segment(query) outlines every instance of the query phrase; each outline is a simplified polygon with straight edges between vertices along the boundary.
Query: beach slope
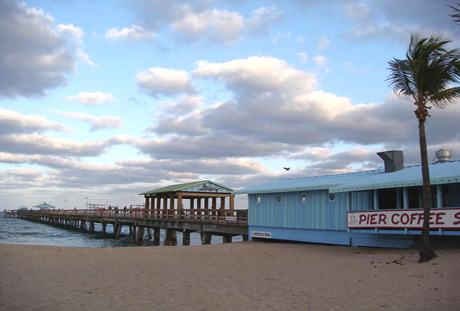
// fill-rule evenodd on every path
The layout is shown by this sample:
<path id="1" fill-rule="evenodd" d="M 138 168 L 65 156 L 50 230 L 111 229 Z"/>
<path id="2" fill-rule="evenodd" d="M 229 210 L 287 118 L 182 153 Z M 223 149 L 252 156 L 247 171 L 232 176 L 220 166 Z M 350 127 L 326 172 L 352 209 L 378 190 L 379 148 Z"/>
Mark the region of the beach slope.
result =
<path id="1" fill-rule="evenodd" d="M 377 249 L 290 243 L 240 242 L 238 243 L 198 246 L 168 247 L 82 248 L 16 245 L 0 244 L 0 310 L 177 310 L 217 311 L 222 310 L 415 310 L 458 310 L 460 303 L 460 268 L 460 249 L 437 250 L 438 257 L 427 263 L 417 264 L 418 255 L 416 250 Z"/>

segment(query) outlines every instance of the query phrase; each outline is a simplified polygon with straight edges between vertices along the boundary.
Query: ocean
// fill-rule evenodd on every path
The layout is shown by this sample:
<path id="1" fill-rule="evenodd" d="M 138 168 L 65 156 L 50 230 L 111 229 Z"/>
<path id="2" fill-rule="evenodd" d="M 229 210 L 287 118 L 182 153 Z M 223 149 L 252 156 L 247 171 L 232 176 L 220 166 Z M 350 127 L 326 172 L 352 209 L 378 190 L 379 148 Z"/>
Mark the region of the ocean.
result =
<path id="1" fill-rule="evenodd" d="M 95 224 L 95 231 L 97 232 L 92 233 L 69 229 L 65 227 L 49 225 L 17 218 L 5 218 L 3 212 L 0 212 L 0 244 L 46 245 L 51 246 L 82 247 L 105 248 L 133 246 L 134 247 L 155 246 L 152 240 L 148 240 L 146 233 L 142 245 L 138 245 L 129 234 L 129 227 L 122 227 L 122 235 L 120 239 L 115 239 L 112 226 L 107 226 L 106 234 L 99 233 L 102 231 L 101 224 Z M 190 238 L 190 245 L 201 245 L 201 238 L 199 233 L 192 232 Z M 213 236 L 210 244 L 215 244 L 222 243 L 222 237 Z M 182 246 L 182 233 L 177 232 L 177 238 L 178 242 L 176 247 Z M 164 241 L 164 230 L 161 230 L 160 241 Z M 241 236 L 232 238 L 234 242 L 242 240 Z"/>

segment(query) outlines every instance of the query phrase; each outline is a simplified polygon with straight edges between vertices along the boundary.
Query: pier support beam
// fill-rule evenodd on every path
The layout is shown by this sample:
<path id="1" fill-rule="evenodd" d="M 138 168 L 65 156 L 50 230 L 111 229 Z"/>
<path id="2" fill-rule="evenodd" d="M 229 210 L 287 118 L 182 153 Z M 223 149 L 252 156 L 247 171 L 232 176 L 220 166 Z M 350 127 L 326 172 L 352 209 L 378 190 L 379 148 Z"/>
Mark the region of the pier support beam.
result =
<path id="1" fill-rule="evenodd" d="M 166 229 L 165 237 L 164 241 L 164 245 L 166 246 L 170 246 L 170 245 L 174 246 L 177 245 L 177 238 L 176 231 L 175 231 L 172 229 Z"/>
<path id="2" fill-rule="evenodd" d="M 146 228 L 147 232 L 148 239 L 151 240 L 152 239 L 152 235 L 151 228 Z"/>
<path id="3" fill-rule="evenodd" d="M 143 226 L 139 226 L 137 232 L 137 234 L 136 243 L 140 245 L 142 244 L 144 233 L 144 228 Z"/>
<path id="4" fill-rule="evenodd" d="M 224 235 L 223 238 L 223 243 L 232 243 L 232 235 Z"/>
<path id="5" fill-rule="evenodd" d="M 208 232 L 202 232 L 201 235 L 201 241 L 202 245 L 207 245 L 211 244 L 212 237 L 212 233 Z"/>
<path id="6" fill-rule="evenodd" d="M 183 232 L 183 245 L 190 245 L 190 237 L 191 231 L 190 231 L 187 230 Z"/>
<path id="7" fill-rule="evenodd" d="M 160 243 L 160 235 L 161 229 L 158 227 L 156 227 L 153 229 L 154 231 L 153 241 L 154 245 L 159 245 Z"/>
<path id="8" fill-rule="evenodd" d="M 123 225 L 119 224 L 116 226 L 116 233 L 115 231 L 116 235 L 116 239 L 120 239 L 121 236 L 122 226 Z"/>

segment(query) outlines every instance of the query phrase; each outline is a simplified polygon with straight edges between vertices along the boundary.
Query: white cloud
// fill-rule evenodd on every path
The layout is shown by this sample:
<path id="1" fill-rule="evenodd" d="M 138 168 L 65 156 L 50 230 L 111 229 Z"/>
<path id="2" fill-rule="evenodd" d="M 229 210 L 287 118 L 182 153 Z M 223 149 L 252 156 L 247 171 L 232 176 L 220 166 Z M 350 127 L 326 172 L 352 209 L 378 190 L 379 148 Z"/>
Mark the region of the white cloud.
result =
<path id="1" fill-rule="evenodd" d="M 328 66 L 327 65 L 328 61 L 326 57 L 322 55 L 318 55 L 314 57 L 311 59 L 315 62 L 317 66 L 323 69 L 327 72 L 329 72 Z"/>
<path id="2" fill-rule="evenodd" d="M 140 89 L 141 89 L 150 95 L 155 97 L 159 95 L 174 95 L 184 93 L 191 94 L 195 93 L 189 77 L 186 71 L 182 70 L 169 69 L 156 67 L 157 68 L 151 68 L 136 75 L 135 78 Z"/>
<path id="3" fill-rule="evenodd" d="M 155 32 L 151 30 L 145 29 L 142 26 L 134 25 L 130 28 L 125 28 L 127 27 L 121 29 L 117 28 L 112 28 L 107 30 L 105 36 L 106 38 L 114 40 L 121 40 L 140 41 L 152 39 L 156 37 Z"/>
<path id="4" fill-rule="evenodd" d="M 74 141 L 69 139 L 64 139 L 36 133 L 30 134 L 18 134 L 0 135 L 0 143 L 2 146 L 2 151 L 7 153 L 28 154 L 56 155 L 71 156 L 98 156 L 105 152 L 108 146 L 107 142 L 87 142 L 83 143 Z"/>
<path id="5" fill-rule="evenodd" d="M 76 56 L 78 57 L 80 61 L 94 67 L 100 67 L 91 60 L 88 54 L 84 52 L 84 46 L 82 38 L 85 35 L 82 29 L 71 24 L 66 25 L 60 24 L 57 27 L 59 33 L 70 36 L 69 40 L 74 42 L 74 47 Z"/>
<path id="6" fill-rule="evenodd" d="M 16 1 L 0 1 L 0 36 L 1 40 L 0 57 L 0 96 L 10 97 L 23 96 L 29 97 L 45 95 L 46 90 L 66 85 L 68 75 L 75 72 L 76 65 L 75 56 L 78 49 L 66 36 L 59 31 L 59 26 L 55 24 L 53 18 L 39 9 L 32 8 L 23 3 L 18 5 Z"/>
<path id="7" fill-rule="evenodd" d="M 283 18 L 283 12 L 273 7 L 270 8 L 262 7 L 252 11 L 250 18 L 246 22 L 248 28 L 248 32 L 253 33 L 268 33 L 268 28 L 275 23 L 279 21 Z"/>
<path id="8" fill-rule="evenodd" d="M 278 93 L 305 91 L 311 91 L 317 84 L 313 74 L 306 72 L 302 72 L 295 69 L 282 60 L 269 57 L 261 57 L 256 56 L 245 59 L 239 59 L 223 63 L 212 63 L 204 61 L 196 62 L 196 68 L 192 74 L 198 78 L 211 78 L 225 82 L 229 89 L 240 92 L 269 92 Z"/>
<path id="9" fill-rule="evenodd" d="M 37 115 L 30 115 L 26 116 L 12 110 L 8 110 L 0 107 L 0 134 L 15 133 L 20 133 L 43 132 L 49 130 L 54 130 L 63 132 L 67 132 L 69 131 L 66 127 L 61 124 L 52 121 L 48 121 L 45 117 Z"/>
<path id="10" fill-rule="evenodd" d="M 196 13 L 190 10 L 180 19 L 177 20 L 171 24 L 171 29 L 175 31 L 183 39 L 188 42 L 194 42 L 204 38 L 211 42 L 218 43 L 234 44 L 242 38 L 242 32 L 244 28 L 244 20 L 240 13 L 214 9 Z"/>
<path id="11" fill-rule="evenodd" d="M 90 130 L 93 131 L 109 128 L 119 128 L 123 127 L 123 123 L 120 117 L 112 116 L 104 116 L 98 117 L 91 115 L 83 113 L 71 112 L 67 112 L 57 111 L 55 112 L 64 117 L 87 122 L 90 126 Z"/>
<path id="12" fill-rule="evenodd" d="M 72 96 L 67 96 L 67 99 L 73 101 L 85 104 L 86 105 L 98 105 L 107 102 L 115 102 L 116 100 L 112 94 L 106 94 L 102 92 L 98 91 L 99 92 L 82 92 Z"/>

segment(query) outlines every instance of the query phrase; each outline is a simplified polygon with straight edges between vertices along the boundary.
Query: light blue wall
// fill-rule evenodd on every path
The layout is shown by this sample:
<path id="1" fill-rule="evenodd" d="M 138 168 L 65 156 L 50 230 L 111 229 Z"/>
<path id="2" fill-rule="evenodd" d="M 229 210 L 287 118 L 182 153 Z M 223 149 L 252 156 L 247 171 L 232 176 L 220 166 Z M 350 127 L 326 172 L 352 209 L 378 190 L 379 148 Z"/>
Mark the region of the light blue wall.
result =
<path id="1" fill-rule="evenodd" d="M 334 201 L 329 200 L 328 195 L 328 191 L 324 190 L 319 191 L 297 192 L 273 193 L 267 194 L 249 195 L 249 226 L 256 226 L 282 228 L 303 229 L 340 230 L 347 230 L 346 223 L 346 215 L 348 202 L 346 193 L 336 193 Z M 302 202 L 302 195 L 306 195 L 306 202 Z M 277 196 L 281 196 L 281 202 L 277 202 Z M 260 202 L 256 203 L 257 197 L 260 197 Z"/>

